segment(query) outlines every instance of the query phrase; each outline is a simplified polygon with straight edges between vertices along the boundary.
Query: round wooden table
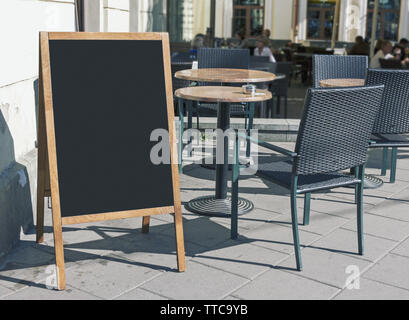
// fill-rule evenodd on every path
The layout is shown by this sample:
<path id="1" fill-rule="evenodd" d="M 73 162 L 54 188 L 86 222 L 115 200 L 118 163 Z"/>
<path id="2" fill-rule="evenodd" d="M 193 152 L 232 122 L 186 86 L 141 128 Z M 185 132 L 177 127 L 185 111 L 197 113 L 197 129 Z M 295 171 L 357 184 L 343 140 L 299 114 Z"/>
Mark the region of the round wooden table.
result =
<path id="1" fill-rule="evenodd" d="M 185 80 L 201 82 L 230 83 L 251 83 L 268 82 L 273 81 L 277 78 L 275 74 L 259 70 L 237 69 L 213 68 L 208 69 L 204 68 L 202 69 L 189 69 L 176 72 L 175 75 L 176 78 Z"/>
<path id="2" fill-rule="evenodd" d="M 341 78 L 337 79 L 331 79 L 321 80 L 320 82 L 320 86 L 326 88 L 343 87 L 347 87 L 364 86 L 365 84 L 365 80 L 363 79 L 358 79 L 350 78 L 352 79 L 344 78 Z"/>
<path id="3" fill-rule="evenodd" d="M 272 98 L 271 92 L 264 90 L 257 90 L 257 95 L 253 96 L 242 93 L 240 87 L 200 86 L 198 87 L 191 87 L 178 89 L 175 93 L 175 96 L 181 99 L 195 101 L 202 101 L 206 102 L 217 103 L 218 107 L 217 120 L 217 128 L 225 132 L 230 128 L 230 103 L 239 103 L 246 102 L 252 104 L 259 102 L 268 100 Z M 231 212 L 231 198 L 227 196 L 228 166 L 228 149 L 229 145 L 227 136 L 222 139 L 217 139 L 216 146 L 216 156 L 218 160 L 217 151 L 219 150 L 223 152 L 223 161 L 216 161 L 216 185 L 215 196 L 207 196 L 194 199 L 189 202 L 185 207 L 191 212 L 203 215 L 227 217 Z M 252 202 L 243 198 L 239 198 L 239 215 L 250 212 L 254 207 Z"/>
<path id="4" fill-rule="evenodd" d="M 268 72 L 259 70 L 245 69 L 214 68 L 203 68 L 201 69 L 192 69 L 182 70 L 175 73 L 175 78 L 196 82 L 215 83 L 225 84 L 228 83 L 233 83 L 238 84 L 270 82 L 285 78 L 285 74 L 275 74 Z M 192 119 L 193 107 L 190 103 L 188 106 L 188 129 L 192 128 Z M 208 169 L 215 169 L 214 164 L 208 164 L 211 163 L 215 163 L 215 161 L 206 161 L 202 166 Z M 205 102 L 198 100 L 192 100 L 196 102 Z M 191 151 L 189 153 L 191 156 Z"/>
<path id="5" fill-rule="evenodd" d="M 341 78 L 337 79 L 331 79 L 321 80 L 320 82 L 320 86 L 324 88 L 348 87 L 364 86 L 365 84 L 365 80 L 363 79 L 349 78 Z M 372 175 L 366 174 L 365 175 L 364 188 L 367 189 L 375 189 L 381 187 L 383 184 L 383 180 Z"/>

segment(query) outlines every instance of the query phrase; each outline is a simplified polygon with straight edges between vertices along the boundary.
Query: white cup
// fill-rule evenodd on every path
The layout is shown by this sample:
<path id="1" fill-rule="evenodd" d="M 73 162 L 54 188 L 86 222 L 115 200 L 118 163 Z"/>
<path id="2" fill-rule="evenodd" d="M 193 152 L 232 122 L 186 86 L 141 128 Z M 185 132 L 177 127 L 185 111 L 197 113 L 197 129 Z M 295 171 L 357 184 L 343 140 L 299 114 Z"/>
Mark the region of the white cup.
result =
<path id="1" fill-rule="evenodd" d="M 198 61 L 193 61 L 192 68 L 193 69 L 198 69 Z"/>

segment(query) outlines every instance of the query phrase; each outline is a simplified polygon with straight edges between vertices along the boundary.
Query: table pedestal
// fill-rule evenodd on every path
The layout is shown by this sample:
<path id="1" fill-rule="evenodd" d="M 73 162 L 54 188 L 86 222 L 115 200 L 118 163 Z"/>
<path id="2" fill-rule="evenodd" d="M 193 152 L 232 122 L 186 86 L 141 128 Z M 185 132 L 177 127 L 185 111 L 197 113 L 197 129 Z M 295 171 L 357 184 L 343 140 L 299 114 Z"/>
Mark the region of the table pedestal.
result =
<path id="1" fill-rule="evenodd" d="M 217 139 L 216 150 L 216 189 L 215 196 L 210 196 L 200 197 L 192 200 L 186 205 L 186 209 L 197 214 L 210 216 L 229 217 L 231 212 L 231 198 L 227 196 L 228 168 L 229 136 L 223 136 L 223 139 Z M 217 127 L 224 132 L 230 128 L 230 104 L 224 102 L 219 104 Z M 250 212 L 254 207 L 253 202 L 239 197 L 238 214 L 241 215 Z"/>

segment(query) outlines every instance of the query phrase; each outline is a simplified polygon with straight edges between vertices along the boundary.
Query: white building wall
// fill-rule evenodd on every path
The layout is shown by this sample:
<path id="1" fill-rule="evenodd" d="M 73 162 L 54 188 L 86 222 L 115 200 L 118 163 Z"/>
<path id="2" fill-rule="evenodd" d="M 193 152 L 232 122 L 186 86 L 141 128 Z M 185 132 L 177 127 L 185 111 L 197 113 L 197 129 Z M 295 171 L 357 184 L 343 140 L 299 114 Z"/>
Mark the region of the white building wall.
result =
<path id="1" fill-rule="evenodd" d="M 103 0 L 103 7 L 104 27 L 103 32 L 129 32 L 130 28 L 129 5 L 130 5 L 129 0 Z"/>
<path id="2" fill-rule="evenodd" d="M 39 31 L 75 31 L 74 1 L 15 0 L 0 0 L 0 42 L 2 46 L 0 53 L 0 110 L 4 115 L 14 141 L 15 155 L 17 159 L 33 149 L 36 133 L 35 110 L 35 100 L 33 82 L 38 76 Z M 0 172 L 8 164 L 2 163 L 0 167 Z"/>
<path id="3" fill-rule="evenodd" d="M 359 35 L 365 37 L 366 33 L 366 19 L 368 0 L 341 0 L 340 17 L 340 22 L 339 27 L 338 40 L 343 41 L 351 42 L 355 41 L 355 37 Z"/>
<path id="4" fill-rule="evenodd" d="M 267 4 L 271 1 L 271 16 L 272 14 L 271 29 L 272 32 L 271 37 L 274 39 L 281 39 L 285 40 L 287 39 L 291 39 L 292 15 L 293 9 L 293 5 L 292 0 L 268 0 L 270 1 L 266 1 L 266 12 L 269 8 Z M 265 26 L 267 29 L 269 25 L 267 24 L 267 20 Z"/>
<path id="5" fill-rule="evenodd" d="M 0 258 L 8 253 L 19 241 L 21 229 L 26 230 L 33 225 L 36 200 L 36 150 L 35 146 L 36 136 L 37 99 L 38 91 L 39 31 L 75 31 L 74 0 L 59 1 L 35 0 L 0 0 L 0 41 L 1 45 L 0 56 Z"/>
<path id="6" fill-rule="evenodd" d="M 306 40 L 307 36 L 307 12 L 308 4 L 307 0 L 299 0 L 298 19 L 298 33 L 296 38 L 296 42 L 298 42 Z"/>
<path id="7" fill-rule="evenodd" d="M 399 38 L 409 38 L 409 0 L 401 0 L 401 8 L 400 23 L 399 34 Z"/>

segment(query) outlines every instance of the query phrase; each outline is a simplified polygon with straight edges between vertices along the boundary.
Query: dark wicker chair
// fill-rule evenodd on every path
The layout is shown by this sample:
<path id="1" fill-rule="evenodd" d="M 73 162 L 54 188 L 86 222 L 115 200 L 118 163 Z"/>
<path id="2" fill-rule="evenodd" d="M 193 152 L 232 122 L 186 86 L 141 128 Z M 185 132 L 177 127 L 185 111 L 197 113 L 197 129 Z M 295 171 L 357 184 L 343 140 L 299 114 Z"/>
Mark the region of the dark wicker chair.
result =
<path id="1" fill-rule="evenodd" d="M 368 56 L 347 56 L 325 55 L 313 55 L 313 88 L 320 88 L 320 81 L 327 79 L 350 78 L 365 79 L 368 67 Z"/>
<path id="2" fill-rule="evenodd" d="M 402 68 L 402 64 L 400 60 L 394 59 L 379 59 L 380 64 L 382 69 L 400 69 Z"/>
<path id="3" fill-rule="evenodd" d="M 248 49 L 229 49 L 207 48 L 202 48 L 198 50 L 198 68 L 221 68 L 244 69 L 248 69 L 250 57 L 250 53 Z"/>
<path id="4" fill-rule="evenodd" d="M 304 211 L 304 226 L 309 224 L 310 199 L 312 192 L 351 185 L 355 185 L 356 193 L 358 232 L 358 254 L 363 255 L 363 183 L 368 144 L 372 128 L 379 110 L 383 92 L 383 86 L 331 89 L 312 89 L 308 90 L 294 153 L 266 142 L 256 141 L 248 136 L 244 138 L 262 146 L 291 158 L 287 161 L 261 163 L 258 167 L 257 175 L 280 185 L 290 190 L 291 198 L 291 215 L 297 270 L 301 270 L 302 266 L 298 230 L 297 207 L 296 197 L 300 194 L 305 194 Z M 236 138 L 235 159 L 232 175 L 232 196 L 231 235 L 233 239 L 238 237 L 238 185 L 240 166 L 238 162 L 240 137 Z M 355 168 L 355 175 L 344 174 L 337 171 Z"/>
<path id="5" fill-rule="evenodd" d="M 270 62 L 270 57 L 268 56 L 250 56 L 250 64 L 254 62 L 257 63 L 257 62 L 264 63 Z"/>
<path id="6" fill-rule="evenodd" d="M 277 71 L 277 63 L 273 63 L 268 60 L 266 61 L 268 62 L 262 62 L 250 61 L 249 69 L 258 70 L 272 73 L 276 73 Z M 261 107 L 256 109 L 255 115 L 258 116 L 263 117 L 267 117 L 268 108 L 269 109 L 273 110 L 274 106 L 274 101 L 272 98 L 270 101 L 264 102 L 261 103 Z M 271 87 L 271 82 L 264 82 L 256 84 L 258 85 L 256 86 L 261 89 L 267 89 L 271 90 L 270 85 Z"/>
<path id="7" fill-rule="evenodd" d="M 289 83 L 293 66 L 292 62 L 278 62 L 276 72 L 279 74 L 284 74 L 286 78 L 273 81 L 270 86 L 270 90 L 277 99 L 277 105 L 276 112 L 278 115 L 281 114 L 280 106 L 281 104 L 281 98 L 284 98 L 284 118 L 288 118 L 288 93 Z M 271 110 L 272 117 L 275 111 Z"/>
<path id="8" fill-rule="evenodd" d="M 256 61 L 250 61 L 249 65 L 249 69 L 258 70 L 274 73 L 276 73 L 277 67 L 277 63 L 273 63 L 268 60 L 264 62 Z"/>
<path id="9" fill-rule="evenodd" d="M 202 48 L 198 50 L 198 68 L 217 68 L 240 69 L 249 69 L 249 64 L 250 54 L 248 49 L 229 49 L 207 48 Z M 207 112 L 211 114 L 217 114 L 217 104 L 199 103 L 192 108 L 196 111 L 197 121 L 197 126 L 199 129 L 199 118 L 201 112 Z M 231 115 L 236 116 L 244 116 L 247 124 L 247 118 L 254 117 L 254 115 L 250 115 L 247 104 L 231 104 Z M 218 84 L 212 83 L 203 83 L 203 82 L 198 85 L 209 86 L 213 86 Z"/>
<path id="10" fill-rule="evenodd" d="M 248 49 L 230 49 L 208 48 L 199 48 L 197 56 L 199 69 L 204 68 L 217 68 L 240 69 L 248 69 L 249 65 L 250 53 Z M 199 130 L 200 118 L 200 114 L 206 112 L 213 115 L 217 114 L 217 110 L 218 108 L 216 104 L 186 101 L 187 113 L 188 118 L 187 129 L 192 129 L 192 119 L 195 112 L 196 115 L 197 127 Z M 231 115 L 236 116 L 244 116 L 245 120 L 245 125 L 248 130 L 252 129 L 254 114 L 254 106 L 252 107 L 246 104 L 231 104 Z M 218 84 L 201 82 L 197 85 L 206 86 L 214 86 Z M 191 148 L 189 152 L 191 154 L 192 150 Z M 183 120 L 181 120 L 181 124 L 183 124 Z M 180 157 L 182 156 L 180 152 Z"/>
<path id="11" fill-rule="evenodd" d="M 178 63 L 191 62 L 191 63 L 196 59 L 196 55 L 194 53 L 184 52 L 176 52 L 171 54 L 171 62 L 174 63 Z"/>
<path id="12" fill-rule="evenodd" d="M 171 63 L 172 79 L 173 91 L 175 91 L 180 88 L 188 87 L 190 84 L 190 82 L 188 80 L 184 80 L 175 78 L 175 73 L 182 70 L 190 69 L 192 68 L 192 64 L 191 62 L 189 63 Z"/>
<path id="13" fill-rule="evenodd" d="M 390 175 L 390 182 L 394 184 L 396 177 L 397 152 L 399 147 L 409 147 L 409 141 L 408 137 L 402 134 L 409 134 L 409 70 L 397 70 L 375 69 L 368 70 L 367 85 L 381 84 L 385 85 L 384 95 L 379 113 L 374 125 L 371 139 L 370 148 L 383 148 L 383 154 L 382 175 L 386 175 L 388 154 L 388 148 L 392 148 L 392 153 Z"/>
<path id="14" fill-rule="evenodd" d="M 187 69 L 191 69 L 192 65 L 192 63 L 188 63 L 184 62 L 182 63 L 172 63 L 171 65 L 172 77 L 172 84 L 173 92 L 181 88 L 188 87 L 190 84 L 190 82 L 186 80 L 176 78 L 175 75 L 176 72 Z M 174 98 L 174 108 L 175 114 L 179 114 L 179 124 L 181 129 L 184 124 L 184 112 L 185 108 L 184 106 L 179 104 L 175 96 Z"/>

